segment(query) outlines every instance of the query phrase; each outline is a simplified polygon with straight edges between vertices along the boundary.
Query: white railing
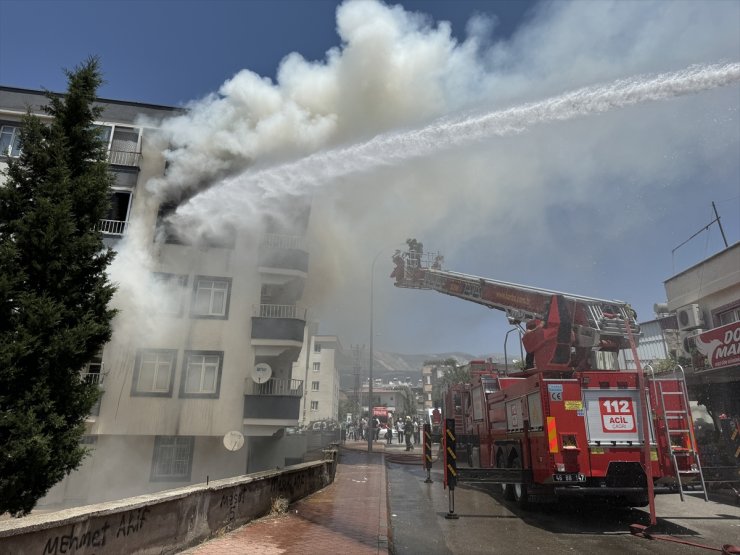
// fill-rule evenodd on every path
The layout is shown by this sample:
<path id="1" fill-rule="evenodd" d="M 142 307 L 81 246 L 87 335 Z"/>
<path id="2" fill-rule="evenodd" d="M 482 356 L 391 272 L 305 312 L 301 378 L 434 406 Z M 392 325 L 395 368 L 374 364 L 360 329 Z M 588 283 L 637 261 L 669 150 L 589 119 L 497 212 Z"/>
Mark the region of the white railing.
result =
<path id="1" fill-rule="evenodd" d="M 108 157 L 108 161 L 110 164 L 126 166 L 138 167 L 141 154 L 140 152 L 136 152 L 113 150 L 109 150 Z"/>
<path id="2" fill-rule="evenodd" d="M 89 384 L 98 385 L 102 385 L 104 381 L 104 374 L 98 373 L 83 373 L 82 376 L 83 381 Z"/>
<path id="3" fill-rule="evenodd" d="M 261 245 L 268 248 L 289 249 L 294 249 L 307 251 L 306 242 L 307 244 L 305 237 L 295 235 L 265 234 L 262 241 Z"/>
<path id="4" fill-rule="evenodd" d="M 127 227 L 128 223 L 127 221 L 111 220 L 101 220 L 99 226 L 99 231 L 105 234 L 113 235 L 117 235 L 121 236 L 125 234 Z"/>
<path id="5" fill-rule="evenodd" d="M 271 378 L 263 383 L 256 383 L 251 378 L 247 378 L 245 382 L 245 395 L 252 395 L 281 396 L 302 397 L 303 393 L 303 380 Z"/>
<path id="6" fill-rule="evenodd" d="M 305 320 L 306 318 L 307 309 L 296 305 L 268 304 L 261 304 L 254 309 L 254 315 L 263 318 L 289 318 Z"/>

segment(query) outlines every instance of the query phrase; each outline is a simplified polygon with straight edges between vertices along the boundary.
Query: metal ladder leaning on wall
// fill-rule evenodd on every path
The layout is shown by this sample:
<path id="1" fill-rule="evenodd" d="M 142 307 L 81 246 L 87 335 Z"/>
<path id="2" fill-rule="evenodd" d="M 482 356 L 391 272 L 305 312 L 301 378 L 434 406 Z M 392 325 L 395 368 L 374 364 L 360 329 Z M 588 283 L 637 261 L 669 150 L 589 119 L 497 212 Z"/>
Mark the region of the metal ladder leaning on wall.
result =
<path id="1" fill-rule="evenodd" d="M 703 494 L 705 501 L 709 500 L 694 432 L 684 370 L 682 366 L 677 365 L 670 379 L 666 378 L 655 378 L 652 365 L 648 365 L 651 373 L 651 380 L 656 386 L 656 392 L 665 420 L 665 431 L 675 474 L 678 481 L 680 498 L 684 502 L 684 494 Z M 680 470 L 677 457 L 693 457 L 696 462 L 696 469 L 686 470 Z M 696 476 L 700 479 L 701 489 L 685 489 L 682 477 Z M 678 383 L 679 391 L 666 391 L 663 387 L 663 382 Z M 667 408 L 667 405 L 675 407 L 676 403 L 665 402 L 674 397 L 678 402 L 680 408 Z M 688 439 L 688 445 L 677 445 L 674 441 L 677 437 L 682 444 L 684 439 Z"/>

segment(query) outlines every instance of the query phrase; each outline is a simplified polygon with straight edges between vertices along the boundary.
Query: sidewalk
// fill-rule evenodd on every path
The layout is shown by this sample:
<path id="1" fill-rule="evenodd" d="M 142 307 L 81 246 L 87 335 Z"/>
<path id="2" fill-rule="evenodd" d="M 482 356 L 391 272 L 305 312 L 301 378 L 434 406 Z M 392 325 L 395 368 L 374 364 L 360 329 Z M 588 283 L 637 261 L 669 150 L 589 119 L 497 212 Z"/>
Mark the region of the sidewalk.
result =
<path id="1" fill-rule="evenodd" d="M 341 447 L 338 467 L 334 482 L 322 490 L 290 506 L 287 514 L 262 518 L 184 552 L 188 554 L 209 555 L 277 555 L 298 553 L 307 555 L 331 553 L 373 555 L 388 553 L 388 526 L 386 488 L 386 471 L 384 462 L 385 442 L 374 442 L 372 453 L 367 453 L 367 442 L 348 442 Z"/>

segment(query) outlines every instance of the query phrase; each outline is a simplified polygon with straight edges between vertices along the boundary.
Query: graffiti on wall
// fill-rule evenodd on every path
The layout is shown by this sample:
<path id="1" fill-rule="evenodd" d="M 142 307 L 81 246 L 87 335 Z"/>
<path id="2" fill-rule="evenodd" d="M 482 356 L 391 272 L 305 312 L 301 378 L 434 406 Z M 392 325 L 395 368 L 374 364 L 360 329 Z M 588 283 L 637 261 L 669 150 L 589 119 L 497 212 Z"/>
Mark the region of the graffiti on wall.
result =
<path id="1" fill-rule="evenodd" d="M 74 524 L 68 533 L 57 535 L 47 540 L 42 555 L 72 554 L 79 550 L 94 547 L 104 548 L 106 544 L 119 538 L 125 538 L 142 530 L 146 521 L 146 515 L 151 511 L 147 506 L 121 515 L 117 527 L 113 527 L 107 519 L 102 525 L 90 530 L 83 531 Z"/>

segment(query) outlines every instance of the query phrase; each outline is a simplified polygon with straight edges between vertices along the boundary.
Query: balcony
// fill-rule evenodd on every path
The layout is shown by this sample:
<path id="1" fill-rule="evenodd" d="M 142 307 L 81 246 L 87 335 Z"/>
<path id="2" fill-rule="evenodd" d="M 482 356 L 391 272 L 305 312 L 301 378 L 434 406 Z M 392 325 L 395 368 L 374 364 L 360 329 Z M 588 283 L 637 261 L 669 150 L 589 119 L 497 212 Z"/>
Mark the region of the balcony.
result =
<path id="1" fill-rule="evenodd" d="M 307 315 L 307 310 L 297 305 L 267 304 L 261 304 L 254 308 L 251 333 L 252 345 L 261 345 L 263 341 L 274 342 L 289 347 L 302 347 L 305 323 Z"/>
<path id="2" fill-rule="evenodd" d="M 280 273 L 285 272 L 306 274 L 308 270 L 308 253 L 305 238 L 301 236 L 273 234 L 266 234 L 260 246 L 259 257 L 259 263 L 260 271 L 264 273 Z"/>
<path id="3" fill-rule="evenodd" d="M 99 229 L 100 232 L 107 235 L 112 235 L 120 237 L 124 235 L 127 229 L 128 223 L 127 221 L 115 220 L 100 220 Z"/>
<path id="4" fill-rule="evenodd" d="M 273 378 L 259 385 L 249 378 L 245 382 L 245 391 L 243 416 L 245 429 L 248 435 L 255 436 L 264 436 L 271 435 L 282 428 L 295 425 L 299 422 L 300 406 L 303 393 L 303 380 Z"/>
<path id="5" fill-rule="evenodd" d="M 284 379 L 272 378 L 263 383 L 256 383 L 249 377 L 245 382 L 245 395 L 272 396 L 285 396 L 302 398 L 303 392 L 303 380 L 289 379 Z"/>

